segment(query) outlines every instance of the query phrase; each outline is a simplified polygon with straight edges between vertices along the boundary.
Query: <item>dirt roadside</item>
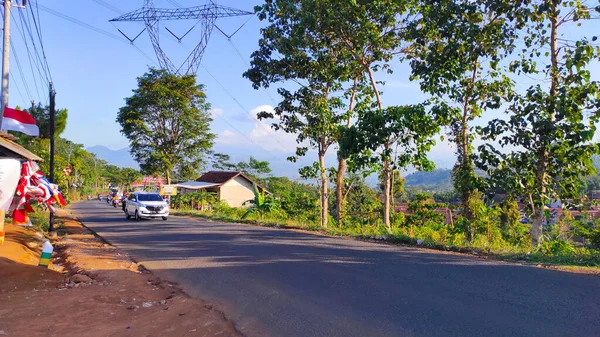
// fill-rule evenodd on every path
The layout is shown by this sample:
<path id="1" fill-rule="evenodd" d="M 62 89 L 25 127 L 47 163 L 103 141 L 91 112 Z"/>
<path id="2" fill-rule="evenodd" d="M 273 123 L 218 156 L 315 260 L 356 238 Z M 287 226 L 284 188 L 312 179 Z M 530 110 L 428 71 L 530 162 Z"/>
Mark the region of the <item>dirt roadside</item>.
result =
<path id="1" fill-rule="evenodd" d="M 0 247 L 0 336 L 187 336 L 198 336 L 241 337 L 231 322 L 208 303 L 189 297 L 174 284 L 157 278 L 148 270 L 138 270 L 138 266 L 114 247 L 104 243 L 79 223 L 63 214 L 61 219 L 64 223 L 63 234 L 53 242 L 55 249 L 49 270 L 37 267 L 43 236 L 30 229 L 9 225 L 5 244 Z"/>

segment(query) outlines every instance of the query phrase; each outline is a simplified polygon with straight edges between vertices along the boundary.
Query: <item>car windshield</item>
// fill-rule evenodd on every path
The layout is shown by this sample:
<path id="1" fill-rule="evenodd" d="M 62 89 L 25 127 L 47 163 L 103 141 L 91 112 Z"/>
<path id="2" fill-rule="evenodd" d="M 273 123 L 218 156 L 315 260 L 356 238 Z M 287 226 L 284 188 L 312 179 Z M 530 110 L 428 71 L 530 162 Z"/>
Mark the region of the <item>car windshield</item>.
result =
<path id="1" fill-rule="evenodd" d="M 163 201 L 162 197 L 160 195 L 156 194 L 139 194 L 138 196 L 138 200 L 141 201 Z"/>

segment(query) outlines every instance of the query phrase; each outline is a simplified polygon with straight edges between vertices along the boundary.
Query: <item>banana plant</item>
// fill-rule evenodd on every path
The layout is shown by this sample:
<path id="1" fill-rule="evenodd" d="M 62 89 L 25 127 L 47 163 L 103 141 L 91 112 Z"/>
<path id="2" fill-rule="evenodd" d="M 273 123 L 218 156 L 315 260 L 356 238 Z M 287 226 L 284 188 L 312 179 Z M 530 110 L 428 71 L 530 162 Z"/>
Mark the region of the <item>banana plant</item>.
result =
<path id="1" fill-rule="evenodd" d="M 280 207 L 279 201 L 271 195 L 265 195 L 265 192 L 259 190 L 256 184 L 253 184 L 254 199 L 248 201 L 244 204 L 250 204 L 247 210 L 242 217 L 244 219 L 251 215 L 258 214 L 260 219 L 262 220 L 265 214 L 279 211 Z"/>

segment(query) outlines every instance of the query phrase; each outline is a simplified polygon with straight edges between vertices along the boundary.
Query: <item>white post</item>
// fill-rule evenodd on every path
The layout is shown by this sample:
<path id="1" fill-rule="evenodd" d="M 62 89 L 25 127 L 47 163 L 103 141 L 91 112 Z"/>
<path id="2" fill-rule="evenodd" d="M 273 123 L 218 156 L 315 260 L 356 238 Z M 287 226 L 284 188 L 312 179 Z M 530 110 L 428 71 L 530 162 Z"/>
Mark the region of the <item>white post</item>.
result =
<path id="1" fill-rule="evenodd" d="M 1 92 L 0 117 L 3 117 L 5 107 L 8 106 L 8 102 L 9 74 L 9 63 L 10 41 L 10 14 L 11 4 L 12 0 L 4 0 L 4 18 L 3 41 L 2 73 Z M 2 128 L 2 118 L 0 118 L 0 131 Z"/>

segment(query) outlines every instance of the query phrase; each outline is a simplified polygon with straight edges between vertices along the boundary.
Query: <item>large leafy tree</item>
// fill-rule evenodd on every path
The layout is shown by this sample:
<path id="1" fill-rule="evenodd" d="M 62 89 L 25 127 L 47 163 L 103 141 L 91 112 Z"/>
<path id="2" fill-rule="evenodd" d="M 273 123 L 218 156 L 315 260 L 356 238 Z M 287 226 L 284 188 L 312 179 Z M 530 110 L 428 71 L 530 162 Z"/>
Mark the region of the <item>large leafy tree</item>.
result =
<path id="1" fill-rule="evenodd" d="M 126 105 L 118 111 L 117 121 L 122 127 L 121 131 L 130 141 L 131 153 L 140 165 L 142 171 L 147 174 L 161 174 L 166 178 L 167 183 L 171 183 L 171 178 L 175 173 L 181 179 L 197 177 L 207 155 L 212 147 L 215 135 L 210 132 L 211 115 L 208 111 L 210 107 L 203 90 L 203 86 L 196 83 L 195 76 L 189 75 L 179 76 L 171 74 L 166 71 L 152 68 L 148 72 L 138 79 L 138 88 L 133 91 L 134 95 L 126 99 Z"/>
<path id="2" fill-rule="evenodd" d="M 255 8 L 261 20 L 269 20 L 270 24 L 261 30 L 260 48 L 252 54 L 251 68 L 243 75 L 252 81 L 255 88 L 268 87 L 276 83 L 285 83 L 294 82 L 293 87 L 280 87 L 278 91 L 282 99 L 273 113 L 267 111 L 259 113 L 258 117 L 271 119 L 277 117 L 277 121 L 273 126 L 286 132 L 296 134 L 298 145 L 295 156 L 288 158 L 294 162 L 297 157 L 305 155 L 310 147 L 317 150 L 321 201 L 321 225 L 327 228 L 329 215 L 328 208 L 328 180 L 325 159 L 326 153 L 337 140 L 338 126 L 344 115 L 338 112 L 344 105 L 340 96 L 335 94 L 343 89 L 342 83 L 350 77 L 337 49 L 331 47 L 328 37 L 318 30 L 322 20 L 321 13 L 326 7 L 326 1 L 297 0 L 293 1 L 273 0 Z"/>
<path id="3" fill-rule="evenodd" d="M 457 160 L 453 170 L 453 180 L 455 188 L 461 195 L 464 217 L 473 221 L 474 213 L 468 202 L 481 181 L 475 173 L 473 142 L 477 135 L 474 123 L 486 111 L 498 109 L 512 88 L 513 83 L 505 74 L 499 64 L 514 49 L 519 25 L 522 21 L 517 20 L 520 1 L 510 0 L 505 1 L 491 0 L 420 0 L 419 5 L 420 18 L 412 24 L 412 46 L 410 54 L 413 79 L 418 80 L 422 90 L 432 96 L 431 101 L 438 107 L 438 111 L 450 117 L 449 124 L 449 135 L 456 148 Z"/>
<path id="4" fill-rule="evenodd" d="M 374 73 L 383 69 L 391 71 L 387 65 L 394 55 L 402 52 L 400 33 L 405 22 L 399 17 L 409 8 L 409 1 L 387 0 L 358 0 L 354 1 L 336 0 L 267 0 L 266 4 L 257 8 L 260 18 L 269 20 L 270 25 L 262 30 L 263 36 L 259 44 L 261 48 L 253 54 L 253 68 L 245 74 L 258 86 L 268 86 L 272 83 L 284 80 L 297 80 L 301 88 L 294 92 L 280 88 L 284 101 L 276 112 L 282 117 L 279 126 L 288 132 L 300 133 L 299 140 L 309 141 L 318 150 L 322 201 L 322 224 L 327 225 L 327 174 L 324 162 L 325 153 L 339 138 L 339 126 L 351 124 L 356 92 L 363 92 L 362 99 L 370 99 L 378 109 L 383 110 L 383 103 Z M 339 156 L 337 180 L 339 200 L 346 165 L 344 157 Z M 386 193 L 384 205 L 384 221 L 389 224 L 390 194 Z M 390 176 L 389 162 L 385 162 L 383 166 L 388 187 Z M 298 154 L 306 153 L 306 148 L 298 148 Z M 341 218 L 341 207 L 338 207 L 338 218 Z M 308 84 L 300 83 L 300 79 L 306 80 Z M 345 104 L 346 99 L 351 100 L 350 104 Z M 385 143 L 384 148 L 392 145 Z"/>
<path id="5" fill-rule="evenodd" d="M 583 1 L 546 0 L 537 2 L 528 7 L 528 23 L 524 37 L 525 48 L 520 58 L 511 63 L 510 69 L 518 76 L 541 77 L 542 81 L 529 87 L 525 92 L 511 95 L 507 109 L 508 118 L 492 120 L 484 131 L 484 138 L 497 141 L 503 146 L 509 146 L 512 150 L 503 152 L 489 144 L 481 147 L 483 167 L 490 172 L 492 181 L 503 185 L 505 189 L 515 192 L 528 201 L 533 218 L 530 232 L 533 246 L 539 245 L 542 235 L 543 207 L 553 199 L 578 199 L 581 185 L 581 177 L 595 172 L 592 156 L 598 153 L 599 147 L 593 140 L 600 113 L 600 82 L 591 80 L 589 64 L 599 59 L 599 48 L 593 44 L 597 37 L 581 37 L 576 27 L 597 13 L 595 9 L 586 7 Z M 559 38 L 564 31 L 574 38 L 567 39 Z"/>
<path id="6" fill-rule="evenodd" d="M 422 104 L 415 106 L 391 106 L 382 110 L 372 109 L 361 113 L 361 118 L 355 125 L 344 131 L 340 144 L 341 150 L 344 156 L 351 157 L 354 165 L 360 169 L 367 167 L 379 167 L 387 165 L 393 171 L 405 169 L 408 165 L 425 170 L 430 170 L 434 168 L 434 164 L 427 158 L 427 154 L 436 141 L 432 137 L 440 131 L 439 123 L 433 114 L 427 112 Z M 390 192 L 389 179 L 384 178 L 384 198 L 390 198 Z M 397 144 L 399 151 L 399 155 L 395 156 L 390 147 L 384 145 L 389 144 Z M 388 220 L 387 227 L 391 231 L 391 224 Z"/>

